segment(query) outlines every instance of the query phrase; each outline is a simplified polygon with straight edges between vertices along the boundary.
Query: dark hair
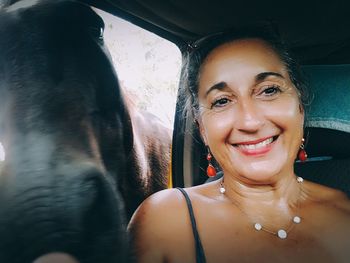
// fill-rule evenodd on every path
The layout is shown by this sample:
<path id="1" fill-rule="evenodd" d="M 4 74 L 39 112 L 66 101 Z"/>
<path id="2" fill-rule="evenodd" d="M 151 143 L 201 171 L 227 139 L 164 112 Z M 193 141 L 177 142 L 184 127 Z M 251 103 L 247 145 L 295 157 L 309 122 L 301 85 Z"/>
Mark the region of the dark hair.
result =
<path id="1" fill-rule="evenodd" d="M 292 82 L 297 89 L 299 94 L 299 99 L 302 107 L 305 108 L 308 101 L 308 96 L 303 74 L 298 63 L 296 61 L 290 54 L 285 44 L 276 32 L 271 27 L 263 26 L 243 28 L 237 30 L 231 30 L 224 32 L 216 33 L 189 44 L 185 52 L 181 78 L 181 85 L 180 90 L 185 109 L 184 113 L 185 115 L 190 114 L 197 120 L 199 107 L 198 96 L 198 80 L 201 67 L 209 53 L 219 46 L 223 44 L 243 39 L 252 39 L 254 38 L 263 40 L 273 49 L 283 62 L 286 68 Z"/>

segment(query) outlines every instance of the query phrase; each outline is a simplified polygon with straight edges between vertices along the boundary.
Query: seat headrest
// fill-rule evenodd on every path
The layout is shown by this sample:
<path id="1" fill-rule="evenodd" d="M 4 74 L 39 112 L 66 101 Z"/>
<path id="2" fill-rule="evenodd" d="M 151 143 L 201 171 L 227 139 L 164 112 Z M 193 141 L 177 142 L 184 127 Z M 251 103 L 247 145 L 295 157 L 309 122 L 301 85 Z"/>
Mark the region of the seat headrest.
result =
<path id="1" fill-rule="evenodd" d="M 306 107 L 307 122 L 305 126 L 316 128 L 326 128 L 350 133 L 350 64 L 348 65 L 322 65 L 302 66 L 308 80 L 310 93 L 313 98 L 311 104 Z"/>
<path id="2" fill-rule="evenodd" d="M 302 67 L 306 75 L 309 86 L 310 94 L 312 98 L 310 105 L 306 106 L 306 136 L 308 140 L 307 145 L 307 150 L 309 157 L 319 157 L 346 158 L 350 157 L 350 65 L 311 65 Z"/>

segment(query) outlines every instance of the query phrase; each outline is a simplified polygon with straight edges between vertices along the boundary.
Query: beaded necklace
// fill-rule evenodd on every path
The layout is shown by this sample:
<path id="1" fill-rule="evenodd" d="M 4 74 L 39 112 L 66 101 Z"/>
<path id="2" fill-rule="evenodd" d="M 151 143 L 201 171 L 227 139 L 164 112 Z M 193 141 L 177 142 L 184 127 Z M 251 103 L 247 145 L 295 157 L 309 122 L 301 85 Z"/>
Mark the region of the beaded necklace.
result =
<path id="1" fill-rule="evenodd" d="M 261 231 L 261 230 L 276 236 L 281 239 L 286 239 L 288 235 L 288 234 L 293 228 L 296 224 L 300 224 L 301 222 L 301 217 L 297 215 L 296 215 L 292 217 L 290 225 L 285 229 L 281 228 L 276 232 L 269 229 L 262 225 L 261 223 L 257 222 L 254 223 L 253 226 L 256 231 Z M 219 190 L 221 194 L 225 194 L 226 190 L 223 179 L 222 179 Z M 300 194 L 302 190 L 303 177 L 297 177 L 296 179 L 300 186 Z M 243 211 L 238 204 L 229 198 L 232 203 L 244 214 L 247 216 L 246 212 Z M 297 207 L 299 208 L 299 200 L 298 203 Z"/>

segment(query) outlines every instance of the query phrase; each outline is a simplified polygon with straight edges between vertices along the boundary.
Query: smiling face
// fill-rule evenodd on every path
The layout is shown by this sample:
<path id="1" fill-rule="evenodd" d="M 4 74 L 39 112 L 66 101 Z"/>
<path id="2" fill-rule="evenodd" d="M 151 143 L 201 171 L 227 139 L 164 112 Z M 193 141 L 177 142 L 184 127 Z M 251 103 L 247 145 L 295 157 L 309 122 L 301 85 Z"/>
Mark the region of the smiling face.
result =
<path id="1" fill-rule="evenodd" d="M 213 155 L 222 168 L 225 174 L 229 174 L 247 182 L 263 183 L 272 181 L 277 177 L 288 173 L 293 175 L 293 164 L 299 148 L 302 138 L 304 115 L 299 100 L 298 93 L 291 81 L 285 66 L 279 57 L 268 44 L 261 40 L 255 39 L 244 39 L 224 44 L 214 49 L 205 60 L 200 71 L 198 96 L 200 108 L 200 115 L 199 119 L 200 131 L 205 144 L 209 146 Z"/>

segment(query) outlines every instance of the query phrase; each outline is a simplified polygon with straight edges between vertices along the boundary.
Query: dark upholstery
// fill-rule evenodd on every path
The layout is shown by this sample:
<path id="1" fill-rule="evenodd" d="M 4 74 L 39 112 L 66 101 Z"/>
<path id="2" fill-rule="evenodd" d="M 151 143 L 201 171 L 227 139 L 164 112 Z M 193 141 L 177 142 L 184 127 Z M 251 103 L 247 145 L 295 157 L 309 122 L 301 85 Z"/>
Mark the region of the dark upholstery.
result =
<path id="1" fill-rule="evenodd" d="M 295 173 L 300 176 L 308 180 L 341 190 L 347 194 L 350 198 L 350 158 L 346 158 L 346 159 L 318 161 L 313 162 L 299 163 L 295 165 Z"/>
<path id="2" fill-rule="evenodd" d="M 350 65 L 325 65 L 321 66 L 304 66 L 304 70 L 308 81 L 310 91 L 313 99 L 310 105 L 306 109 L 307 119 L 305 134 L 306 140 L 306 150 L 309 156 L 308 163 L 295 163 L 295 172 L 306 179 L 312 181 L 342 190 L 350 197 L 350 93 Z"/>

